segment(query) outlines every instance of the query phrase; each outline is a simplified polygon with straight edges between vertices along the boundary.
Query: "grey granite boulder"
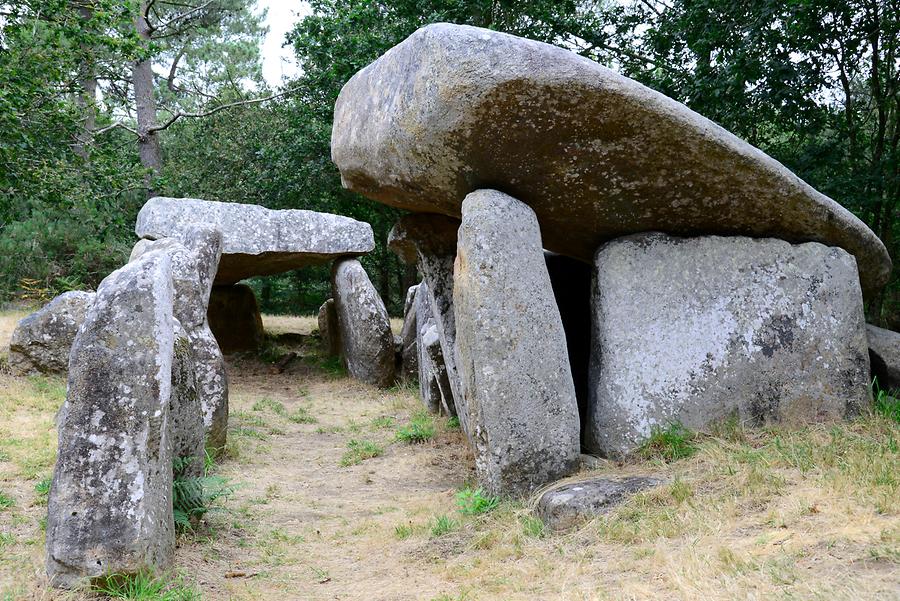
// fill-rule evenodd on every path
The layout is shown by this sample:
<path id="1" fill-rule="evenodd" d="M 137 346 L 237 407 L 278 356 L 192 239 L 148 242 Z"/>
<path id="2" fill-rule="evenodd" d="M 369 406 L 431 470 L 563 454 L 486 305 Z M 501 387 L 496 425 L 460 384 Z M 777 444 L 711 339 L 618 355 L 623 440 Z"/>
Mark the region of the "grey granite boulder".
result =
<path id="1" fill-rule="evenodd" d="M 228 355 L 239 352 L 258 350 L 264 342 L 265 332 L 258 304 L 253 290 L 245 284 L 230 285 L 214 286 L 211 293 L 207 315 L 210 327 L 224 354 Z"/>
<path id="2" fill-rule="evenodd" d="M 892 265 L 885 246 L 866 225 L 835 201 L 818 192 L 772 158 L 682 104 L 569 50 L 493 31 L 461 25 L 433 24 L 422 28 L 351 78 L 341 91 L 335 107 L 332 136 L 332 158 L 340 171 L 345 187 L 386 204 L 414 211 L 459 216 L 465 195 L 480 187 L 496 186 L 531 206 L 537 215 L 547 249 L 589 262 L 600 243 L 626 234 L 657 230 L 685 236 L 714 233 L 778 238 L 798 242 L 813 240 L 844 248 L 856 257 L 864 287 L 871 292 L 886 284 Z"/>
<path id="3" fill-rule="evenodd" d="M 550 530 L 559 531 L 570 529 L 580 524 L 610 511 L 635 493 L 661 484 L 662 480 L 650 477 L 627 477 L 620 479 L 597 477 L 563 484 L 542 492 L 535 509 L 535 513 Z"/>
<path id="4" fill-rule="evenodd" d="M 54 586 L 72 587 L 89 578 L 112 573 L 130 574 L 141 570 L 165 568 L 170 564 L 174 550 L 174 526 L 172 508 L 173 443 L 169 428 L 174 344 L 173 292 L 171 259 L 166 252 L 152 252 L 110 274 L 98 287 L 97 295 L 74 342 L 71 353 L 66 400 L 58 416 L 59 448 L 49 499 L 46 535 L 47 570 Z"/>
<path id="5" fill-rule="evenodd" d="M 417 288 L 415 299 L 416 325 L 417 375 L 421 400 L 427 409 L 434 413 L 444 412 L 448 415 L 457 415 L 453 395 L 450 386 L 435 318 L 432 308 L 427 282 L 422 281 Z"/>
<path id="6" fill-rule="evenodd" d="M 866 330 L 871 366 L 871 377 L 875 379 L 879 387 L 896 395 L 900 389 L 900 335 L 896 332 L 868 324 Z"/>
<path id="7" fill-rule="evenodd" d="M 349 374 L 359 380 L 382 388 L 391 386 L 395 380 L 395 355 L 394 340 L 387 311 L 384 304 L 359 261 L 354 259 L 344 259 L 335 262 L 332 273 L 332 288 L 340 334 L 343 355 Z"/>
<path id="8" fill-rule="evenodd" d="M 459 230 L 453 294 L 459 374 L 468 412 L 469 434 L 474 448 L 476 472 L 480 482 L 491 494 L 524 495 L 577 469 L 579 459 L 579 416 L 563 327 L 545 263 L 537 219 L 530 207 L 503 193 L 492 190 L 480 190 L 468 195 L 463 204 L 463 219 Z"/>
<path id="9" fill-rule="evenodd" d="M 139 212 L 135 230 L 138 237 L 152 239 L 171 237 L 181 240 L 186 229 L 194 225 L 205 225 L 214 227 L 223 233 L 222 257 L 216 273 L 215 284 L 230 284 L 251 276 L 275 274 L 314 264 L 323 263 L 344 256 L 354 256 L 367 253 L 374 249 L 374 236 L 370 225 L 344 216 L 301 210 L 272 210 L 256 205 L 209 201 L 197 199 L 156 197 L 149 200 Z"/>
<path id="10" fill-rule="evenodd" d="M 734 417 L 754 426 L 778 421 L 793 424 L 838 420 L 853 415 L 871 402 L 868 384 L 869 366 L 862 297 L 854 257 L 843 250 L 814 243 L 795 245 L 780 240 L 718 237 L 676 238 L 661 234 L 629 236 L 604 245 L 596 254 L 590 393 L 587 440 L 589 450 L 616 457 L 633 449 L 649 436 L 653 428 L 679 422 L 688 428 L 701 429 L 712 423 Z"/>
<path id="11" fill-rule="evenodd" d="M 70 349 L 80 326 L 95 296 L 92 292 L 73 291 L 64 293 L 55 298 L 42 308 L 19 321 L 11 337 L 8 358 L 11 371 L 17 375 L 42 373 L 49 374 L 64 374 L 68 367 Z"/>
<path id="12" fill-rule="evenodd" d="M 197 380 L 197 369 L 198 363 L 191 340 L 179 321 L 174 319 L 174 343 L 169 414 L 170 437 L 172 441 L 173 477 L 201 477 L 204 472 L 206 431 L 200 393 Z"/>
<path id="13" fill-rule="evenodd" d="M 460 378 L 456 363 L 456 335 L 455 314 L 453 306 L 453 267 L 457 251 L 457 234 L 460 224 L 459 220 L 440 215 L 426 214 L 406 215 L 397 222 L 389 234 L 388 245 L 406 264 L 416 264 L 423 277 L 425 297 L 429 306 L 428 313 L 433 316 L 443 359 L 443 367 L 439 369 L 439 379 L 445 373 L 451 389 L 452 401 L 445 399 L 459 417 L 462 430 L 468 438 L 468 424 L 466 402 L 461 393 Z"/>
<path id="14" fill-rule="evenodd" d="M 341 346 L 340 331 L 338 323 L 334 300 L 329 297 L 320 308 L 318 314 L 318 328 L 323 350 L 328 357 L 335 357 L 340 356 L 341 352 Z"/>

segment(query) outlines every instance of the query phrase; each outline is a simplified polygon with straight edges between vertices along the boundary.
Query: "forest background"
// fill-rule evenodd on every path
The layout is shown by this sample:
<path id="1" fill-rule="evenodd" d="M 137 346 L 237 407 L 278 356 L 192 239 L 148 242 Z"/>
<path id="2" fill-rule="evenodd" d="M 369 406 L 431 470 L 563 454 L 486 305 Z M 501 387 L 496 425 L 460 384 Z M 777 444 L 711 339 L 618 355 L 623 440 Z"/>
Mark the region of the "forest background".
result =
<path id="1" fill-rule="evenodd" d="M 315 0 L 297 5 L 306 15 L 287 35 L 300 69 L 274 89 L 262 78 L 260 50 L 266 14 L 251 0 L 0 0 L 0 303 L 38 302 L 69 289 L 89 289 L 126 260 L 134 240 L 133 225 L 138 210 L 150 195 L 183 196 L 339 213 L 372 223 L 377 247 L 362 261 L 393 315 L 401 311 L 406 288 L 417 279 L 385 246 L 388 231 L 401 213 L 343 190 L 329 148 L 334 103 L 342 86 L 353 74 L 421 26 L 435 21 L 472 24 L 564 46 L 671 96 L 757 146 L 863 219 L 883 239 L 896 263 L 900 249 L 897 212 L 900 199 L 900 0 L 401 0 L 386 2 L 355 0 Z M 264 312 L 311 313 L 329 294 L 329 270 L 325 265 L 252 281 Z M 870 321 L 900 327 L 900 284 L 896 275 L 885 291 L 866 306 Z"/>

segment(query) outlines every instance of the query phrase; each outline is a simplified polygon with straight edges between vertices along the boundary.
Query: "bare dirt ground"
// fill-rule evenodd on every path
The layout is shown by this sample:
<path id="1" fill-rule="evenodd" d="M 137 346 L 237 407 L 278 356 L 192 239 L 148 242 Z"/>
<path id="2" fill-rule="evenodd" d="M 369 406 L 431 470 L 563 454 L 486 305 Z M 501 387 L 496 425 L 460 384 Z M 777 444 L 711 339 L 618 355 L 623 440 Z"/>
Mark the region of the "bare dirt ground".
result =
<path id="1" fill-rule="evenodd" d="M 231 396 L 230 445 L 214 470 L 237 488 L 194 532 L 180 536 L 174 573 L 163 576 L 195 590 L 202 599 L 400 600 L 673 599 L 900 599 L 900 426 L 875 414 L 844 426 L 814 428 L 797 432 L 732 430 L 702 439 L 694 456 L 670 463 L 655 459 L 616 464 L 601 462 L 589 473 L 662 475 L 669 484 L 636 496 L 612 513 L 574 532 L 549 535 L 529 515 L 529 503 L 504 502 L 491 512 L 473 516 L 458 512 L 456 493 L 471 483 L 472 462 L 459 433 L 442 418 L 435 418 L 436 436 L 421 445 L 399 441 L 395 433 L 421 409 L 415 391 L 403 387 L 382 391 L 351 381 L 336 365 L 317 356 L 312 338 L 296 337 L 267 349 L 270 360 L 292 349 L 300 355 L 281 372 L 257 358 L 236 358 L 230 362 Z M 19 378 L 0 373 L 0 600 L 96 598 L 87 592 L 61 593 L 48 589 L 43 571 L 43 527 L 46 510 L 42 481 L 52 473 L 56 443 L 53 417 L 66 392 L 63 379 Z M 315 326 L 314 318 L 264 318 L 269 332 L 309 334 Z M 355 464 L 349 448 L 366 441 L 383 453 Z M 19 313 L 0 315 L 2 349 Z"/>

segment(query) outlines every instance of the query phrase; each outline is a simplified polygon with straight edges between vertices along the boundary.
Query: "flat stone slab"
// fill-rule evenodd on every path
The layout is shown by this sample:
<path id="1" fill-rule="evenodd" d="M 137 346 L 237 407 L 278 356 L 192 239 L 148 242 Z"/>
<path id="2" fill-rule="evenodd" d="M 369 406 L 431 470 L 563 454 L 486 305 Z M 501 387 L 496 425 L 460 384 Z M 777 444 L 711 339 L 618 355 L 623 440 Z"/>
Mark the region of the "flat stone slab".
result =
<path id="1" fill-rule="evenodd" d="M 546 491 L 539 497 L 535 512 L 548 528 L 556 531 L 569 529 L 600 515 L 605 514 L 634 494 L 663 483 L 661 479 L 650 477 L 628 477 L 617 479 L 599 477 L 564 484 Z"/>
<path id="2" fill-rule="evenodd" d="M 864 289 L 878 290 L 888 279 L 892 264 L 884 245 L 865 224 L 833 200 L 812 188 L 777 161 L 680 103 L 592 61 L 555 46 L 470 26 L 435 24 L 424 27 L 355 75 L 343 88 L 336 103 L 332 137 L 332 155 L 346 187 L 383 203 L 414 211 L 459 216 L 465 195 L 479 188 L 497 188 L 530 205 L 538 217 L 545 246 L 549 250 L 588 261 L 601 243 L 626 234 L 657 230 L 683 236 L 718 234 L 779 238 L 794 242 L 816 241 L 844 248 L 856 257 Z"/>
<path id="3" fill-rule="evenodd" d="M 592 339 L 586 445 L 592 452 L 615 457 L 628 453 L 650 436 L 654 427 L 665 428 L 676 421 L 695 431 L 732 418 L 754 427 L 777 423 L 794 426 L 839 421 L 857 414 L 870 404 L 868 351 L 862 299 L 854 258 L 842 249 L 814 243 L 794 245 L 781 240 L 710 236 L 686 239 L 657 234 L 627 236 L 599 248 L 595 262 Z"/>
<path id="4" fill-rule="evenodd" d="M 223 236 L 222 254 L 215 280 L 216 284 L 233 283 L 250 276 L 275 274 L 314 264 L 327 262 L 339 257 L 366 254 L 374 249 L 374 237 L 371 225 L 343 216 L 304 210 L 273 210 L 257 205 L 219 202 L 187 198 L 156 197 L 147 201 L 139 213 L 135 230 L 138 237 L 153 239 L 165 237 L 181 238 L 190 225 L 209 225 L 219 229 Z"/>

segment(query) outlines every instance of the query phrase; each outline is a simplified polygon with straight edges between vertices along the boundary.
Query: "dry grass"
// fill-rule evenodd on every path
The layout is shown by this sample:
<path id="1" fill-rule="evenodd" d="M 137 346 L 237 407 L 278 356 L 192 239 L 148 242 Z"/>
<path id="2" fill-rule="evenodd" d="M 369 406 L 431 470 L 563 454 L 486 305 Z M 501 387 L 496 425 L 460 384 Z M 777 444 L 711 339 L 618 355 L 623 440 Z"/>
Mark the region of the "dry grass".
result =
<path id="1" fill-rule="evenodd" d="M 471 482 L 471 460 L 458 433 L 438 418 L 436 438 L 413 446 L 395 440 L 396 433 L 420 407 L 414 392 L 404 389 L 379 391 L 321 369 L 314 357 L 303 357 L 282 374 L 271 374 L 268 365 L 247 360 L 232 366 L 232 419 L 229 450 L 217 471 L 241 486 L 221 511 L 212 513 L 196 532 L 181 537 L 177 554 L 178 569 L 210 599 L 522 600 L 545 599 L 900 599 L 900 427 L 881 417 L 869 416 L 851 424 L 794 431 L 741 432 L 738 428 L 699 441 L 696 455 L 669 464 L 647 460 L 621 465 L 603 462 L 590 473 L 662 475 L 668 484 L 638 495 L 612 513 L 568 534 L 546 535 L 528 514 L 528 504 L 505 502 L 489 513 L 472 516 L 459 513 L 454 494 Z M 64 394 L 62 380 L 1 378 L 0 387 L 0 491 L 14 499 L 14 506 L 0 510 L 0 599 L 48 599 L 60 596 L 46 588 L 42 567 L 44 505 L 34 486 L 51 471 L 55 445 L 53 415 Z M 383 448 L 384 454 L 342 467 L 341 460 L 351 440 L 366 440 Z M 316 326 L 311 318 L 264 318 L 269 330 L 310 332 Z"/>

